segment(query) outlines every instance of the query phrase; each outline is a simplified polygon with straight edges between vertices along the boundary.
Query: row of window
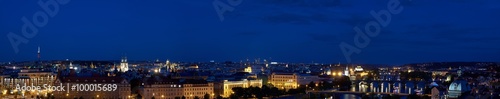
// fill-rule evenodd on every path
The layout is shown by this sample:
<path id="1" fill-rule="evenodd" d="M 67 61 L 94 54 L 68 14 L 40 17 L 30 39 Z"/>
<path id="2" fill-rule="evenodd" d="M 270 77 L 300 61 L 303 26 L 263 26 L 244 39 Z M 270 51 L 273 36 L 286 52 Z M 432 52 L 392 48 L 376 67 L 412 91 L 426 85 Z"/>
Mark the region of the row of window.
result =
<path id="1" fill-rule="evenodd" d="M 290 79 L 286 80 L 281 79 L 277 80 L 274 80 L 274 79 L 271 81 L 280 82 L 292 82 L 295 81 Z"/>
<path id="2" fill-rule="evenodd" d="M 191 91 L 204 90 L 212 90 L 212 88 L 187 88 L 189 89 L 185 89 L 185 91 Z"/>
<path id="3" fill-rule="evenodd" d="M 181 89 L 169 89 L 163 88 L 165 89 L 160 89 L 156 90 L 154 89 L 151 91 L 181 91 Z M 149 91 L 148 89 L 147 91 Z"/>
<path id="4" fill-rule="evenodd" d="M 102 82 L 106 82 L 106 80 L 102 80 Z M 67 81 L 69 82 L 72 81 L 68 79 Z M 83 80 L 86 82 L 88 82 L 88 80 Z M 95 80 L 93 80 L 93 82 L 98 82 Z M 111 80 L 111 82 L 116 82 L 113 80 Z M 79 80 L 76 80 L 76 82 L 79 82 Z"/>
<path id="5" fill-rule="evenodd" d="M 204 95 L 209 93 L 203 92 L 191 92 L 189 93 L 185 93 L 186 96 L 193 95 Z"/>
<path id="6" fill-rule="evenodd" d="M 295 78 L 295 76 L 289 77 L 291 76 L 274 76 L 271 78 Z"/>

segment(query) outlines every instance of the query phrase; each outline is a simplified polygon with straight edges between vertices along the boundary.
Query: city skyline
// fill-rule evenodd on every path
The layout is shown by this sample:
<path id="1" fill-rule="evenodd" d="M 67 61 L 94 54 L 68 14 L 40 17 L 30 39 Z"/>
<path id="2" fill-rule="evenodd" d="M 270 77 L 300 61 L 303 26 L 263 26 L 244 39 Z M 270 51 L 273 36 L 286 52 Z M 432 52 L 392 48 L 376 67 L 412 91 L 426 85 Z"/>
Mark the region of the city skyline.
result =
<path id="1" fill-rule="evenodd" d="M 364 30 L 364 24 L 377 19 L 371 15 L 370 11 L 379 11 L 387 8 L 387 1 L 372 1 L 368 0 L 360 1 L 332 0 L 307 1 L 303 0 L 287 1 L 244 0 L 239 4 L 230 5 L 235 10 L 219 14 L 213 4 L 228 4 L 228 2 L 214 3 L 219 0 L 197 1 L 97 1 L 93 0 L 79 1 L 73 1 L 59 4 L 58 13 L 48 16 L 47 24 L 38 27 L 38 33 L 31 38 L 27 38 L 22 34 L 23 23 L 22 18 L 26 17 L 30 22 L 37 11 L 46 11 L 36 2 L 10 1 L 2 0 L 0 4 L 0 25 L 1 39 L 0 61 L 23 61 L 36 60 L 37 47 L 41 46 L 41 60 L 118 60 L 125 54 L 132 60 L 146 60 L 165 59 L 188 61 L 236 61 L 244 59 L 271 58 L 277 61 L 303 63 L 317 62 L 322 63 L 348 63 L 338 44 L 344 42 L 354 46 L 353 38 L 357 36 L 354 27 L 360 27 Z M 472 1 L 430 1 L 398 0 L 403 8 L 401 13 L 392 15 L 391 22 L 385 27 L 381 28 L 380 35 L 371 38 L 370 44 L 361 49 L 360 53 L 351 55 L 352 63 L 377 64 L 399 64 L 429 62 L 475 61 L 486 62 L 498 62 L 500 58 L 500 39 L 498 21 L 500 7 L 497 6 L 500 2 L 494 0 Z M 29 42 L 19 44 L 17 53 L 9 38 L 10 33 L 26 38 Z"/>

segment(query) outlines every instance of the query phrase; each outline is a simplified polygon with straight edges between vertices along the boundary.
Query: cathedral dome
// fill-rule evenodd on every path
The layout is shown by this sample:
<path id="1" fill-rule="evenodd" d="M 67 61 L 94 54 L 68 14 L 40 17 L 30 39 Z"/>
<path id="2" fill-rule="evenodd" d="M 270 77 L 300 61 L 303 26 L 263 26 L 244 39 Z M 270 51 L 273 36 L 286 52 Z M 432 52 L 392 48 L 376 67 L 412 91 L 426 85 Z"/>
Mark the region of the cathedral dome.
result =
<path id="1" fill-rule="evenodd" d="M 470 91 L 470 86 L 466 83 L 468 82 L 462 79 L 457 79 L 457 80 L 451 83 L 448 90 L 449 94 L 449 97 L 452 98 L 457 98 L 463 93 L 467 91 Z"/>
<path id="2" fill-rule="evenodd" d="M 432 82 L 430 85 L 431 87 L 435 87 L 439 86 L 436 82 Z"/>

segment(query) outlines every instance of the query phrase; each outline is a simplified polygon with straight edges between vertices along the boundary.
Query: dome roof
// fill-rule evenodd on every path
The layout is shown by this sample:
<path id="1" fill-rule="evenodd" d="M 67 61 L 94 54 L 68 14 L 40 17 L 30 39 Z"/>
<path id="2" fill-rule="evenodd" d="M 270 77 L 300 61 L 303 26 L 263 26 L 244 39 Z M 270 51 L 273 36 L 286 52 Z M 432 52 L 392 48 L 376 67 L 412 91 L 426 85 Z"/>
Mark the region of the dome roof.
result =
<path id="1" fill-rule="evenodd" d="M 440 86 L 435 82 L 433 82 L 429 85 L 432 87 Z"/>
<path id="2" fill-rule="evenodd" d="M 455 81 L 450 84 L 449 89 L 451 91 L 459 91 L 463 92 L 468 91 L 470 90 L 469 86 L 466 81 L 462 79 L 459 79 Z"/>
<path id="3" fill-rule="evenodd" d="M 470 86 L 466 83 L 468 82 L 462 79 L 458 79 L 456 80 L 450 84 L 448 92 L 449 94 L 449 98 L 457 98 L 462 95 L 461 94 L 465 92 L 470 91 Z"/>

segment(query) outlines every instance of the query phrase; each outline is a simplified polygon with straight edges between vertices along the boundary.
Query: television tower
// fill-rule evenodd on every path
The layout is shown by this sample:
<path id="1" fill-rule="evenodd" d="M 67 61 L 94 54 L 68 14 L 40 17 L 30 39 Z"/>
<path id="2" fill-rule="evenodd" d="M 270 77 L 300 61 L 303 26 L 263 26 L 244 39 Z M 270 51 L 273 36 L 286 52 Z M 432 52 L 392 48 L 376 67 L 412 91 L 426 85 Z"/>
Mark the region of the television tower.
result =
<path id="1" fill-rule="evenodd" d="M 38 65 L 37 63 L 38 66 L 37 67 L 41 68 L 42 66 L 40 52 L 40 47 L 38 46 L 37 56 L 38 60 Z"/>
<path id="2" fill-rule="evenodd" d="M 38 57 L 38 61 L 40 61 L 40 47 L 38 45 L 38 49 L 37 53 Z"/>

